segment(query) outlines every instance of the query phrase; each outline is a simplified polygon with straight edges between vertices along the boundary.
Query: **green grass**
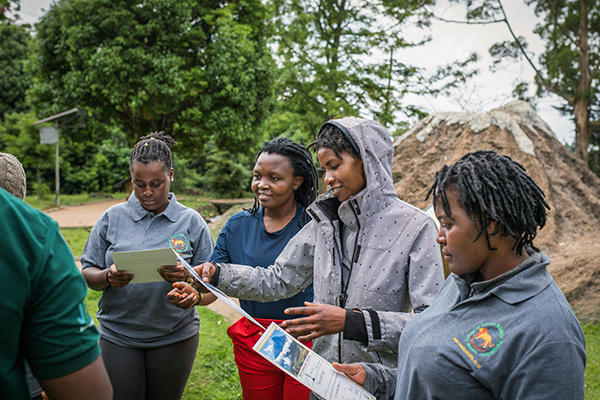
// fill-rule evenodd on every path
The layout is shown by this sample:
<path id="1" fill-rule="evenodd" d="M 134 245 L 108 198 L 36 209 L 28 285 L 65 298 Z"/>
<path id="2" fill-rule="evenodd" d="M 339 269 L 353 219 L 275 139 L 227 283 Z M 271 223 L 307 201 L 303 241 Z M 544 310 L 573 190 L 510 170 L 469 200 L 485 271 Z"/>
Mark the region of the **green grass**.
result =
<path id="1" fill-rule="evenodd" d="M 81 204 L 83 203 L 106 200 L 111 198 L 118 199 L 125 199 L 125 193 L 115 193 L 105 195 L 110 197 L 91 197 L 86 193 L 84 194 L 60 194 L 60 206 Z M 40 210 L 48 210 L 56 207 L 54 195 L 45 195 L 43 199 L 39 199 L 36 195 L 29 195 L 24 198 L 25 202 L 31 206 Z"/>
<path id="2" fill-rule="evenodd" d="M 82 253 L 90 232 L 92 228 L 61 228 L 60 231 L 63 237 L 66 241 L 75 257 L 81 257 Z"/>
<path id="3" fill-rule="evenodd" d="M 200 318 L 201 327 L 200 332 L 200 340 L 193 368 L 191 373 L 183 396 L 183 400 L 199 400 L 203 399 L 228 400 L 241 399 L 241 388 L 233 354 L 233 346 L 226 332 L 229 323 L 220 315 L 204 307 L 197 307 Z M 97 323 L 96 314 L 101 293 L 89 289 L 86 301 L 89 312 Z"/>
<path id="4" fill-rule="evenodd" d="M 585 400 L 600 400 L 600 323 L 592 324 L 583 325 L 583 329 L 586 337 L 586 344 L 587 362 L 585 374 Z"/>

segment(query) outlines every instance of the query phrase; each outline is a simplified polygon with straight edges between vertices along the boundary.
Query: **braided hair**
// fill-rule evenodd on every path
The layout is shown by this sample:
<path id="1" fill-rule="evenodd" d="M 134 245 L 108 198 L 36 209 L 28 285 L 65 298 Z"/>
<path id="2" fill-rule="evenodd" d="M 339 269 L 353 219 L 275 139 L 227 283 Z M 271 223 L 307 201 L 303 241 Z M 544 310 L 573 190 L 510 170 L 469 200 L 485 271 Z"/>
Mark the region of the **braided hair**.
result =
<path id="1" fill-rule="evenodd" d="M 129 166 L 130 164 L 130 172 L 134 163 L 148 164 L 154 162 L 160 162 L 164 163 L 164 170 L 169 171 L 172 167 L 172 157 L 171 148 L 176 142 L 170 135 L 164 135 L 163 131 L 159 132 L 154 132 L 148 135 L 140 137 L 140 141 L 138 141 L 131 152 Z"/>
<path id="2" fill-rule="evenodd" d="M 340 153 L 348 153 L 355 159 L 360 158 L 360 156 L 344 133 L 336 125 L 329 123 L 325 123 L 322 127 L 316 140 L 308 145 L 307 149 L 317 152 L 322 148 L 327 148 L 332 150 L 338 158 L 342 158 Z"/>
<path id="3" fill-rule="evenodd" d="M 303 181 L 299 188 L 294 192 L 295 200 L 306 208 L 315 200 L 317 192 L 317 172 L 309 152 L 301 145 L 285 137 L 279 137 L 269 141 L 265 141 L 261 149 L 256 156 L 255 163 L 262 153 L 273 154 L 278 154 L 285 157 L 289 160 L 292 167 L 294 176 L 302 177 Z M 259 209 L 259 202 L 255 195 L 254 206 L 248 211 L 255 216 Z"/>
<path id="4" fill-rule="evenodd" d="M 502 236 L 512 236 L 516 241 L 513 247 L 520 256 L 525 245 L 539 251 L 532 243 L 537 234 L 537 228 L 544 228 L 547 218 L 546 209 L 550 209 L 544 198 L 544 193 L 531 177 L 525 173 L 525 169 L 521 164 L 504 155 L 500 155 L 493 151 L 475 151 L 467 154 L 450 166 L 445 165 L 436 173 L 434 182 L 427 195 L 433 195 L 435 207 L 435 199 L 440 199 L 445 214 L 452 220 L 447 191 L 457 190 L 461 206 L 470 217 L 478 233 L 473 243 L 484 233 L 489 249 L 496 250 L 491 247 L 486 223 L 488 218 L 498 223 L 492 235 L 497 234 L 501 225 L 503 229 Z"/>

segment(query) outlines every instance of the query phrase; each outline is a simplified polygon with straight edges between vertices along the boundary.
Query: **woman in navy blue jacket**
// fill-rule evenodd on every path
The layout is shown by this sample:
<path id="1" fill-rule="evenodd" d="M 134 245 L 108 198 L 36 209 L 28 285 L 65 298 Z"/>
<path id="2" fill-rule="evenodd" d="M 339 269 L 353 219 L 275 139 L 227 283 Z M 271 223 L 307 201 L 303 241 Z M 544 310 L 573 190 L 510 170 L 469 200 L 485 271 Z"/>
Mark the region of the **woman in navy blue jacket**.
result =
<path id="1" fill-rule="evenodd" d="M 307 221 L 305 209 L 315 199 L 317 190 L 316 171 L 311 157 L 304 147 L 286 138 L 281 137 L 265 143 L 257 156 L 251 185 L 255 196 L 254 206 L 231 217 L 220 233 L 211 260 L 215 262 L 236 263 L 257 267 L 271 265 L 292 237 L 296 235 Z M 234 353 L 242 387 L 244 400 L 292 400 L 309 399 L 309 390 L 251 349 L 263 331 L 244 317 L 228 328 L 228 333 L 234 343 Z M 299 317 L 283 313 L 286 308 L 302 306 L 313 299 L 313 288 L 311 284 L 307 289 L 287 299 L 269 302 L 240 300 L 241 307 L 266 328 L 273 321 L 279 324 L 284 320 Z M 216 299 L 211 293 L 203 295 L 200 304 L 205 306 Z M 174 303 L 184 307 L 196 300 L 191 296 L 190 300 L 181 302 L 176 298 Z M 177 288 L 184 286 L 184 283 L 173 285 Z M 179 293 L 176 289 L 171 296 Z M 305 345 L 311 346 L 311 341 Z"/>

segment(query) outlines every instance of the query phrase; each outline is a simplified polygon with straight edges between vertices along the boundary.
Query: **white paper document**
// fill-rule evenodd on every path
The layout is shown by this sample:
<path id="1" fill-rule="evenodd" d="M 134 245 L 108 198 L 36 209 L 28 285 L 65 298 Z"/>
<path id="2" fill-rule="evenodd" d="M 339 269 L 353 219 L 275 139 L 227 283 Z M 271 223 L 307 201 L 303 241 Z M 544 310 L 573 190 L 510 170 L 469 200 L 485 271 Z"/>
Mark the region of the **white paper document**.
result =
<path id="1" fill-rule="evenodd" d="M 188 271 L 194 279 L 204 286 L 218 298 L 252 322 L 264 330 L 264 327 L 224 293 L 220 290 L 212 285 L 203 281 L 199 275 L 195 271 L 180 255 L 173 250 L 177 258 L 184 266 Z"/>
<path id="2" fill-rule="evenodd" d="M 345 375 L 335 370 L 329 362 L 311 350 L 275 323 L 272 323 L 254 346 L 253 349 L 272 363 L 316 393 L 328 400 L 375 400 L 375 397 Z"/>
<path id="3" fill-rule="evenodd" d="M 171 248 L 138 251 L 118 252 L 112 252 L 113 261 L 117 269 L 126 271 L 135 276 L 129 284 L 137 283 L 154 282 L 163 281 L 162 277 L 157 271 L 162 265 L 175 266 L 177 263 L 177 258 L 174 254 Z"/>

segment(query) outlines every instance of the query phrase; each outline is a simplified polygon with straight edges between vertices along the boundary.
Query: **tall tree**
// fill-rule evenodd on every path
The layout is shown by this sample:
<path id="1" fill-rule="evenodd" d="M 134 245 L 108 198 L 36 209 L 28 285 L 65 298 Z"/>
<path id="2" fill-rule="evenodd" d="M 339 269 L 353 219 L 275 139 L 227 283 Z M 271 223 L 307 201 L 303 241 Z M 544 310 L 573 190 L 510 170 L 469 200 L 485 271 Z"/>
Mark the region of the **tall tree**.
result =
<path id="1" fill-rule="evenodd" d="M 37 38 L 34 48 L 34 84 L 30 92 L 32 102 L 40 116 L 47 116 L 75 107 L 87 108 L 91 118 L 110 124 L 117 124 L 133 142 L 141 135 L 161 129 L 177 138 L 181 149 L 202 147 L 207 140 L 214 140 L 220 148 L 241 149 L 246 141 L 256 137 L 271 101 L 274 65 L 267 44 L 266 11 L 260 0 L 214 0 L 206 1 L 184 0 L 126 0 L 117 2 L 110 0 L 62 0 L 54 4 L 36 27 Z"/>
<path id="2" fill-rule="evenodd" d="M 550 93 L 560 97 L 565 102 L 561 112 L 572 115 L 575 126 L 575 137 L 574 150 L 577 157 L 588 163 L 588 152 L 590 143 L 600 146 L 600 100 L 599 96 L 600 80 L 598 74 L 600 70 L 600 2 L 593 0 L 526 0 L 527 5 L 533 5 L 536 15 L 543 20 L 532 30 L 545 41 L 545 50 L 536 65 L 525 38 L 515 35 L 504 11 L 501 0 L 486 0 L 476 5 L 469 1 L 467 19 L 492 23 L 506 23 L 514 40 L 494 44 L 489 50 L 497 65 L 505 58 L 519 59 L 524 58 L 534 70 L 538 97 Z"/>
<path id="3" fill-rule="evenodd" d="M 22 112 L 28 109 L 25 99 L 26 95 L 26 91 L 32 82 L 31 76 L 25 69 L 25 64 L 27 59 L 28 45 L 31 39 L 29 32 L 29 25 L 17 25 L 7 20 L 0 23 L 0 121 L 4 119 L 4 115 L 11 112 Z"/>
<path id="4" fill-rule="evenodd" d="M 277 51 L 281 64 L 282 73 L 277 95 L 283 106 L 271 121 L 271 129 L 276 133 L 292 134 L 299 132 L 312 135 L 325 120 L 346 115 L 358 115 L 365 112 L 376 114 L 383 123 L 394 123 L 394 112 L 403 109 L 397 98 L 418 70 L 397 60 L 394 53 L 401 48 L 418 44 L 406 42 L 400 32 L 406 21 L 423 3 L 409 0 L 385 0 L 363 1 L 331 0 L 273 0 L 277 41 Z"/>
<path id="5" fill-rule="evenodd" d="M 461 63 L 454 63 L 441 67 L 431 75 L 402 61 L 400 55 L 403 48 L 421 45 L 430 39 L 426 37 L 413 41 L 407 40 L 403 30 L 410 25 L 425 27 L 429 24 L 425 6 L 433 4 L 435 0 L 356 0 L 272 0 L 278 59 L 280 63 L 281 78 L 277 90 L 278 108 L 269 121 L 270 136 L 284 134 L 300 141 L 311 141 L 324 120 L 349 115 L 372 117 L 389 127 L 399 127 L 404 116 L 425 116 L 424 111 L 403 103 L 403 96 L 408 92 L 435 95 L 445 93 L 444 88 L 457 85 L 477 72 L 470 69 L 471 63 L 477 60 L 474 54 Z"/>

